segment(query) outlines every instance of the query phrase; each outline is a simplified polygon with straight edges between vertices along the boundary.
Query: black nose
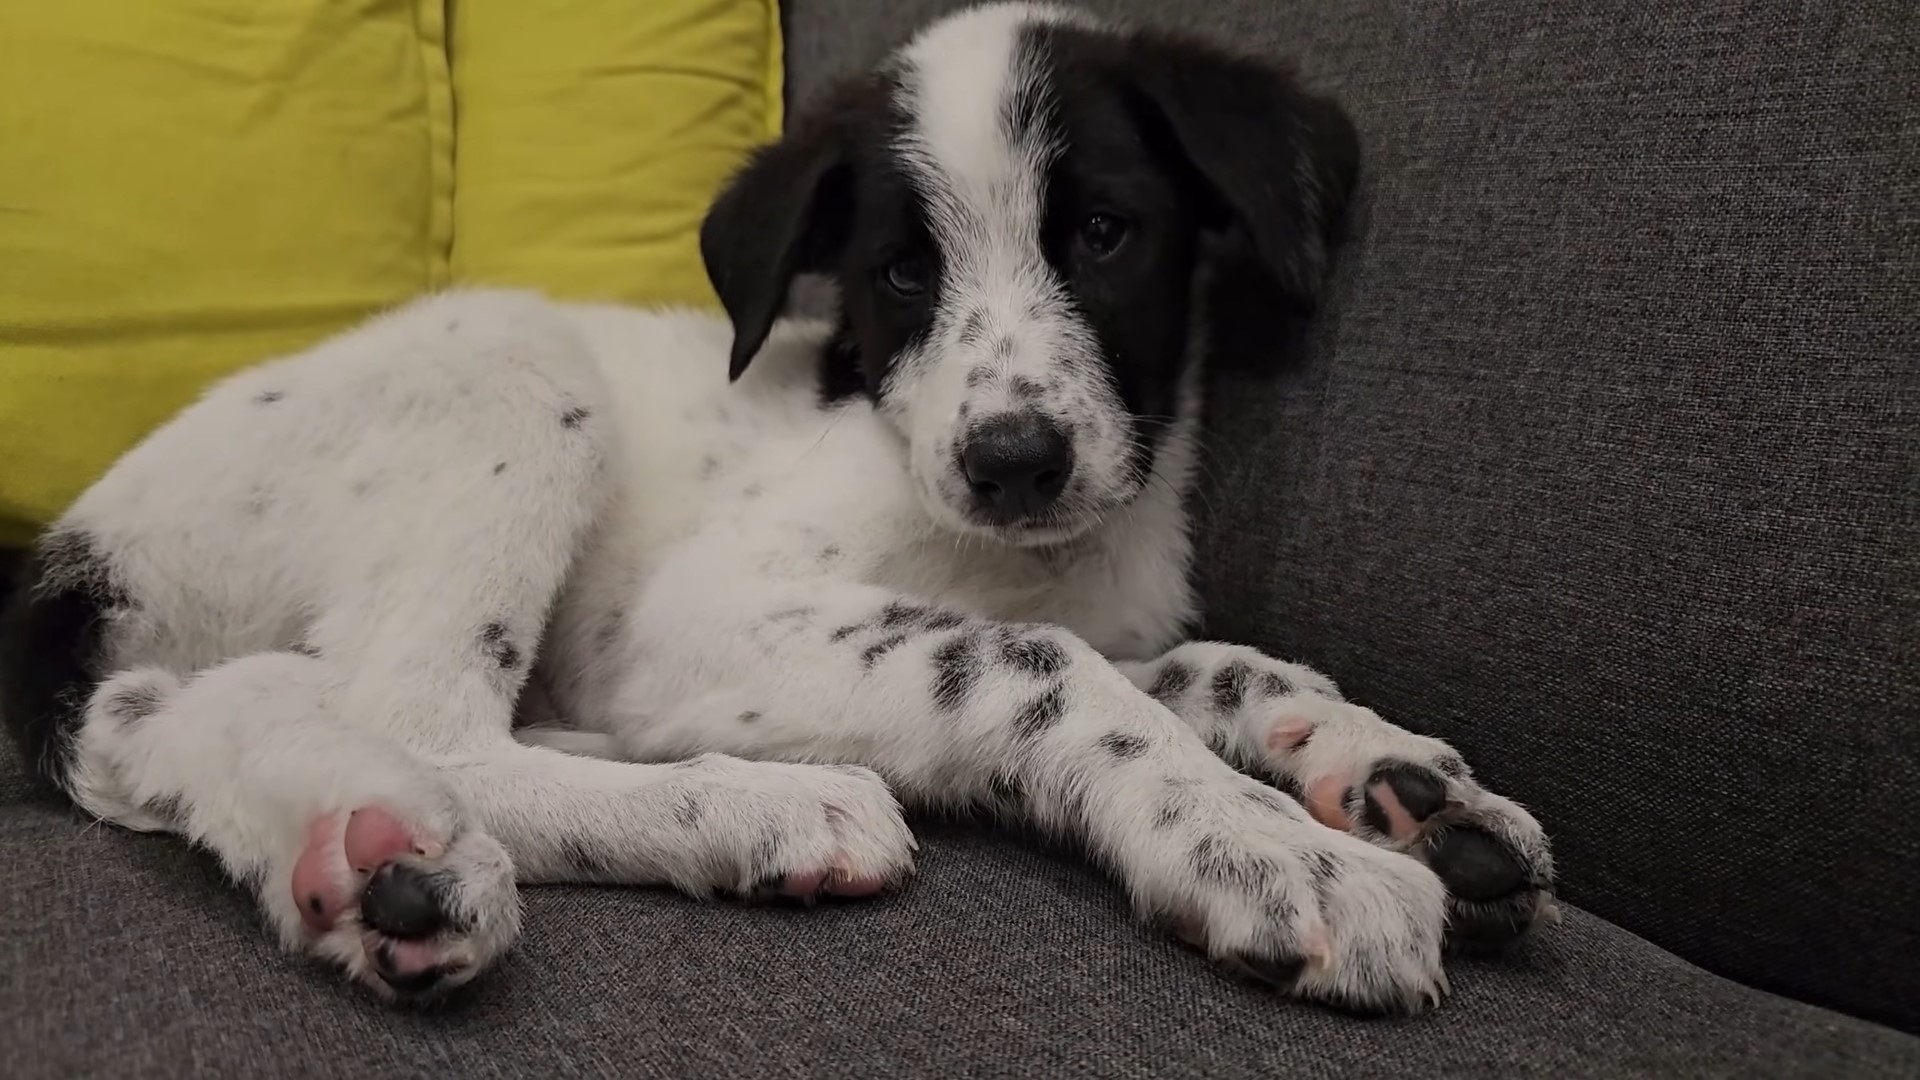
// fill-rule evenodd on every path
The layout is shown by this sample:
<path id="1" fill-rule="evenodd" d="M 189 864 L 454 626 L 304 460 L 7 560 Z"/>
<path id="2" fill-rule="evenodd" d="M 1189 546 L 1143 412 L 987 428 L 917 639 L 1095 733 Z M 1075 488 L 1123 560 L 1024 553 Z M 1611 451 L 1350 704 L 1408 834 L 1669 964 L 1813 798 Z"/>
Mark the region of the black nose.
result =
<path id="1" fill-rule="evenodd" d="M 1026 412 L 996 419 L 976 428 L 961 451 L 961 464 L 978 503 L 998 516 L 1013 519 L 1030 517 L 1051 504 L 1064 489 L 1073 467 L 1073 443 L 1059 425 L 1037 413 Z"/>
<path id="2" fill-rule="evenodd" d="M 430 936 L 444 927 L 448 920 L 440 894 L 431 875 L 404 863 L 387 863 L 376 872 L 361 895 L 360 916 L 363 923 L 378 932 L 397 939 L 412 939 Z"/>

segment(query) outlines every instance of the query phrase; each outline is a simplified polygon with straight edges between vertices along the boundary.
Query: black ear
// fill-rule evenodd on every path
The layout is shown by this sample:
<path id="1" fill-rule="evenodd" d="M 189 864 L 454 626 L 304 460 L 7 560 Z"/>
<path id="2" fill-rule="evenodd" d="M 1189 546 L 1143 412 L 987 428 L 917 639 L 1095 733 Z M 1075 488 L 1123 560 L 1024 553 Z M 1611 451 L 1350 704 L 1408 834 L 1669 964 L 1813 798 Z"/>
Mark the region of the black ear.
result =
<path id="1" fill-rule="evenodd" d="M 1333 102 L 1302 91 L 1289 75 L 1270 66 L 1178 38 L 1145 35 L 1134 40 L 1122 73 L 1149 137 L 1180 156 L 1213 205 L 1219 223 L 1296 312 L 1313 311 L 1358 173 L 1359 142 L 1351 122 Z"/>
<path id="2" fill-rule="evenodd" d="M 825 270 L 843 241 L 851 211 L 851 181 L 847 133 L 834 115 L 824 112 L 760 151 L 728 182 L 709 209 L 700 231 L 700 247 L 707 274 L 735 329 L 728 377 L 738 379 L 762 346 L 797 274 Z"/>

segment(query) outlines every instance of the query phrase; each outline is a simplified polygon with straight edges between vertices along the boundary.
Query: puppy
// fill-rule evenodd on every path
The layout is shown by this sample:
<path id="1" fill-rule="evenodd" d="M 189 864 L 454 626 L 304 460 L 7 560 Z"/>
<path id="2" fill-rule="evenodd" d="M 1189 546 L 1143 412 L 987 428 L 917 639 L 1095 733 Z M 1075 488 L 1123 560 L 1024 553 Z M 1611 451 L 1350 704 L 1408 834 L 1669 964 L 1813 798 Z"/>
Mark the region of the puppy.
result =
<path id="1" fill-rule="evenodd" d="M 131 829 L 170 831 L 214 851 L 289 946 L 331 960 L 383 996 L 418 1001 L 473 979 L 519 933 L 518 881 L 615 882 L 748 896 L 870 896 L 909 874 L 914 846 L 900 807 L 981 808 L 1076 842 L 1123 882 L 1137 907 L 1232 970 L 1305 998 L 1368 1010 L 1417 1010 L 1443 995 L 1442 942 L 1503 943 L 1550 911 L 1551 861 L 1542 829 L 1521 807 L 1481 787 L 1455 752 L 1347 701 L 1316 671 L 1235 645 L 1180 640 L 1196 616 L 1186 498 L 1194 483 L 1203 378 L 1221 285 L 1274 309 L 1309 309 L 1356 173 L 1357 139 L 1341 112 L 1271 68 L 1178 38 L 1108 28 L 1071 9 L 1001 3 L 932 24 L 868 77 L 845 86 L 744 167 L 711 208 L 701 250 L 727 316 L 555 304 L 524 293 L 456 292 L 423 299 L 320 346 L 231 377 L 128 454 L 45 534 L 0 646 L 5 716 L 35 770 L 89 813 Z M 832 277 L 843 302 L 830 323 L 779 320 L 791 281 L 804 272 Z"/>

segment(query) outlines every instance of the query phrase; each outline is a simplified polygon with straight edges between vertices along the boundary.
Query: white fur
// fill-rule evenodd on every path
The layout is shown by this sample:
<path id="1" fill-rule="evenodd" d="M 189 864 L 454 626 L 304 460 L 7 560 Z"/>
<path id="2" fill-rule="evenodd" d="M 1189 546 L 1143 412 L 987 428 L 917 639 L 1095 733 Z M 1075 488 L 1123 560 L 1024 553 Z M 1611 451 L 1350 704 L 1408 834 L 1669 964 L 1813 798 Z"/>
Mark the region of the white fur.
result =
<path id="1" fill-rule="evenodd" d="M 1232 765 L 1303 787 L 1334 774 L 1362 785 L 1378 761 L 1452 762 L 1452 751 L 1342 702 L 1324 677 L 1232 646 L 1177 643 L 1195 613 L 1183 496 L 1193 482 L 1196 382 L 1144 488 L 1119 504 L 1120 411 L 1038 250 L 1035 170 L 1047 147 L 1010 147 L 982 123 L 981 91 L 1018 80 L 1011 34 L 1029 19 L 1072 17 L 1017 4 L 942 22 L 902 53 L 917 121 L 907 147 L 941 202 L 956 301 L 910 374 L 902 414 L 817 402 L 814 363 L 824 326 L 784 323 L 737 385 L 727 383 L 728 325 L 705 314 L 559 305 L 527 294 L 475 291 L 429 297 L 316 348 L 230 378 L 124 458 L 55 528 L 92 537 L 136 599 L 109 630 L 115 676 L 94 694 L 70 787 L 86 809 L 130 827 L 172 829 L 212 848 L 255 892 L 282 936 L 377 985 L 366 956 L 382 944 L 350 922 L 318 938 L 303 928 L 285 878 L 316 816 L 383 804 L 439 839 L 473 929 L 438 943 L 462 982 L 510 944 L 519 927 L 512 876 L 750 890 L 766 874 L 892 879 L 910 871 L 912 843 L 890 789 L 914 805 L 986 804 L 1078 839 L 1115 871 L 1137 903 L 1230 964 L 1304 957 L 1298 993 L 1358 1003 L 1417 1006 L 1440 995 L 1445 889 L 1419 861 L 1321 824 Z M 1080 420 L 1089 512 L 1068 535 L 1021 545 L 958 525 L 938 494 L 946 466 L 922 451 L 949 438 L 961 402 L 991 409 L 1014 374 L 1056 380 L 1047 402 Z M 1448 794 L 1545 866 L 1544 838 L 1525 811 L 1480 789 L 1459 767 Z M 956 338 L 973 309 L 1019 347 L 990 362 Z M 1237 665 L 1273 676 L 1219 708 Z M 1189 675 L 1178 691 L 1150 695 L 1172 666 Z M 1304 749 L 1273 732 L 1317 731 Z M 512 735 L 515 708 L 540 725 Z"/>

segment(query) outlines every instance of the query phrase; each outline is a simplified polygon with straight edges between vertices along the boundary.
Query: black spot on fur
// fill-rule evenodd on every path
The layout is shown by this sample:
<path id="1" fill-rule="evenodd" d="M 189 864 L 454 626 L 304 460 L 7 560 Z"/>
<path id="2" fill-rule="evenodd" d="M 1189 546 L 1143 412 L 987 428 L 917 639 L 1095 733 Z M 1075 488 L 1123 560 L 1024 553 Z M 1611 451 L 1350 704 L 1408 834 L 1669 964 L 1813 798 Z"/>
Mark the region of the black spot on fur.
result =
<path id="1" fill-rule="evenodd" d="M 1170 704 L 1190 689 L 1198 674 L 1193 667 L 1180 661 L 1169 661 L 1159 671 L 1149 689 L 1149 694 L 1164 704 Z"/>
<path id="2" fill-rule="evenodd" d="M 699 796 L 689 793 L 681 796 L 674 810 L 675 820 L 683 827 L 691 828 L 699 822 L 705 813 L 705 803 Z"/>
<path id="3" fill-rule="evenodd" d="M 1434 762 L 1434 767 L 1442 774 L 1453 779 L 1462 779 L 1466 777 L 1468 772 L 1466 764 L 1462 758 L 1455 756 L 1444 756 Z"/>
<path id="4" fill-rule="evenodd" d="M 1007 773 L 995 773 L 988 779 L 988 787 L 991 798 L 999 805 L 1010 810 L 1017 810 L 1024 807 L 1026 796 L 1025 786 L 1018 776 Z"/>
<path id="5" fill-rule="evenodd" d="M 494 475 L 501 475 L 507 468 L 509 464 L 503 460 L 494 466 L 492 470 Z"/>
<path id="6" fill-rule="evenodd" d="M 1194 874 L 1202 880 L 1251 892 L 1260 891 L 1277 872 L 1274 866 L 1261 858 L 1233 849 L 1228 842 L 1212 836 L 1206 836 L 1197 841 L 1188 859 Z"/>
<path id="7" fill-rule="evenodd" d="M 1231 714 L 1237 712 L 1244 703 L 1248 687 L 1254 670 L 1243 661 L 1233 661 L 1218 671 L 1212 680 L 1211 692 L 1214 709 L 1221 714 Z"/>
<path id="8" fill-rule="evenodd" d="M 1154 826 L 1160 829 L 1175 827 L 1189 816 L 1191 808 L 1184 798 L 1176 795 L 1170 795 L 1162 804 L 1155 817 Z"/>
<path id="9" fill-rule="evenodd" d="M 1014 732 L 1017 737 L 1024 739 L 1036 738 L 1058 724 L 1065 715 L 1066 707 L 1065 691 L 1063 686 L 1055 685 L 1044 693 L 1025 704 L 1015 715 L 1012 722 Z"/>
<path id="10" fill-rule="evenodd" d="M 839 559 L 842 554 L 842 550 L 838 544 L 830 544 L 825 546 L 820 550 L 818 558 L 822 563 L 830 563 Z"/>
<path id="11" fill-rule="evenodd" d="M 941 644 L 931 654 L 933 673 L 932 696 L 936 705 L 943 711 L 952 712 L 960 708 L 970 696 L 981 675 L 978 636 L 972 633 L 963 633 Z"/>
<path id="12" fill-rule="evenodd" d="M 976 388 L 986 382 L 991 376 L 991 369 L 983 365 L 974 368 L 969 371 L 965 381 L 968 388 Z"/>
<path id="13" fill-rule="evenodd" d="M 584 880 L 593 881 L 601 880 L 610 875 L 614 868 L 612 862 L 597 846 L 579 837 L 570 837 L 562 842 L 560 850 L 561 858 L 571 870 Z"/>
<path id="14" fill-rule="evenodd" d="M 1333 888 L 1344 871 L 1343 866 L 1338 856 L 1323 850 L 1306 849 L 1301 856 L 1308 870 L 1311 884 L 1318 902 L 1324 909 L 1328 903 Z"/>
<path id="15" fill-rule="evenodd" d="M 992 352 L 995 357 L 1002 360 L 1010 359 L 1017 352 L 1017 342 L 1011 335 L 1003 335 L 995 341 Z"/>
<path id="16" fill-rule="evenodd" d="M 977 308 L 969 312 L 961 327 L 957 336 L 957 343 L 963 346 L 971 346 L 977 344 L 985 334 L 985 313 Z"/>
<path id="17" fill-rule="evenodd" d="M 1043 389 L 1040 383 L 1026 376 L 1015 376 L 1011 381 L 1010 385 L 1012 392 L 1016 399 L 1029 400 L 1040 397 Z"/>
<path id="18" fill-rule="evenodd" d="M 699 468 L 699 477 L 704 480 L 710 480 L 720 472 L 721 463 L 716 456 L 709 454 L 702 458 Z"/>
<path id="19" fill-rule="evenodd" d="M 764 717 L 762 712 L 754 710 L 748 710 L 739 714 L 737 721 L 742 724 L 751 724 L 759 722 Z"/>
<path id="20" fill-rule="evenodd" d="M 482 629 L 480 637 L 483 646 L 500 668 L 509 670 L 519 667 L 522 657 L 519 648 L 509 639 L 507 626 L 499 622 L 490 622 Z"/>
<path id="21" fill-rule="evenodd" d="M 179 794 L 166 794 L 149 799 L 144 805 L 145 811 L 164 822 L 176 825 L 184 820 L 185 812 L 185 802 Z"/>
<path id="22" fill-rule="evenodd" d="M 591 411 L 582 407 L 575 406 L 568 409 L 561 414 L 560 419 L 563 426 L 568 429 L 578 429 L 591 415 Z"/>
<path id="23" fill-rule="evenodd" d="M 255 402 L 263 405 L 276 403 L 282 400 L 285 396 L 283 391 L 277 390 L 268 390 L 258 394 L 254 397 Z"/>
<path id="24" fill-rule="evenodd" d="M 1103 735 L 1099 741 L 1099 745 L 1116 759 L 1125 760 L 1138 757 L 1146 751 L 1149 743 L 1143 736 L 1116 730 Z"/>
<path id="25" fill-rule="evenodd" d="M 311 658 L 319 658 L 322 654 L 318 647 L 307 641 L 298 641 L 291 646 L 288 651 Z"/>
<path id="26" fill-rule="evenodd" d="M 780 610 L 770 613 L 766 620 L 769 625 L 787 624 L 804 625 L 809 624 L 817 612 L 815 608 L 808 606 L 803 606 Z M 841 639 L 836 636 L 833 640 L 837 641 Z"/>
<path id="27" fill-rule="evenodd" d="M 870 669 L 889 652 L 896 648 L 907 640 L 908 635 L 904 633 L 894 633 L 868 645 L 861 653 L 861 667 Z"/>
<path id="28" fill-rule="evenodd" d="M 103 710 L 119 723 L 131 723 L 146 719 L 161 709 L 165 702 L 166 696 L 159 688 L 147 685 L 138 685 L 115 691 L 102 702 Z"/>
<path id="29" fill-rule="evenodd" d="M 1278 698 L 1294 692 L 1295 687 L 1284 675 L 1277 671 L 1270 670 L 1260 673 L 1259 680 L 1259 687 L 1261 695 L 1271 698 Z"/>
<path id="30" fill-rule="evenodd" d="M 64 790 L 73 758 L 73 741 L 85 717 L 84 706 L 102 671 L 107 631 L 117 613 L 138 604 L 119 584 L 106 558 L 89 535 L 75 531 L 47 533 L 16 579 L 15 588 L 0 607 L 0 714 L 30 771 L 42 782 Z"/>
<path id="31" fill-rule="evenodd" d="M 1034 677 L 1054 677 L 1065 669 L 1069 661 L 1068 653 L 1055 641 L 1045 637 L 1033 636 L 1019 636 L 1015 634 L 1003 639 L 1001 646 L 1001 656 L 1005 662 Z"/>

